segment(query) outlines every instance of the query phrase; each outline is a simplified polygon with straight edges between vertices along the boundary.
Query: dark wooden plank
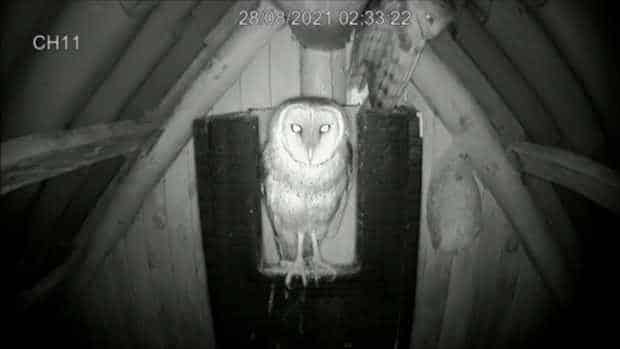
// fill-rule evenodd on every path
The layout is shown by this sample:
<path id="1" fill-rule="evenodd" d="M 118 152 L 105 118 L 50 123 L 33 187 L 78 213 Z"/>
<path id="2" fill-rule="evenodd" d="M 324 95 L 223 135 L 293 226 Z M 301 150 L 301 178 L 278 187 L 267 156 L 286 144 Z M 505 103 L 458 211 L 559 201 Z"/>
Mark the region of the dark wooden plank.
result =
<path id="1" fill-rule="evenodd" d="M 202 120 L 195 122 L 195 154 L 197 165 L 198 194 L 206 265 L 208 274 L 208 285 L 217 344 L 222 348 L 245 347 L 252 345 L 255 339 L 253 324 L 259 322 L 266 289 L 253 274 L 257 274 L 258 258 L 258 232 L 260 228 L 258 165 L 258 124 L 256 119 L 243 117 L 226 119 L 216 118 L 209 122 Z"/>

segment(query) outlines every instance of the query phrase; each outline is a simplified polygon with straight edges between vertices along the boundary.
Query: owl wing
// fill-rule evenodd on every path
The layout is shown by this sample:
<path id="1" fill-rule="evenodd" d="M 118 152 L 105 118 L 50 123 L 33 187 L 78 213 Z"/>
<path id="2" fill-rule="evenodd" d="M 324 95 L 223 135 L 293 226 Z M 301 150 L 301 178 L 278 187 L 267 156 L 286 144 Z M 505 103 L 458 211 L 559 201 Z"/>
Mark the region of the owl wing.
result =
<path id="1" fill-rule="evenodd" d="M 367 84 L 369 92 L 369 100 L 372 107 L 390 109 L 397 105 L 411 76 L 427 40 L 435 36 L 451 21 L 452 17 L 449 6 L 442 0 L 410 0 L 406 1 L 384 0 L 379 2 L 378 9 L 387 14 L 393 11 L 410 11 L 414 17 L 409 25 L 392 25 L 388 23 L 369 26 L 355 32 L 350 73 L 350 87 L 361 89 Z"/>
<path id="2" fill-rule="evenodd" d="M 266 157 L 265 156 L 266 152 L 273 150 L 266 146 L 261 153 L 261 161 L 259 161 L 259 175 L 261 186 L 261 199 L 262 207 L 265 211 L 274 235 L 274 238 L 280 259 L 291 259 L 295 256 L 296 236 L 293 232 L 288 232 L 277 224 L 276 214 L 269 203 L 268 197 L 273 194 L 266 185 L 266 181 L 269 175 L 269 167 L 265 161 Z"/>
<path id="3" fill-rule="evenodd" d="M 340 198 L 338 208 L 334 216 L 329 225 L 327 233 L 326 238 L 330 239 L 335 237 L 339 233 L 342 223 L 353 183 L 353 154 L 351 142 L 347 142 L 346 145 L 347 166 L 346 179 L 346 183 L 345 188 Z"/>

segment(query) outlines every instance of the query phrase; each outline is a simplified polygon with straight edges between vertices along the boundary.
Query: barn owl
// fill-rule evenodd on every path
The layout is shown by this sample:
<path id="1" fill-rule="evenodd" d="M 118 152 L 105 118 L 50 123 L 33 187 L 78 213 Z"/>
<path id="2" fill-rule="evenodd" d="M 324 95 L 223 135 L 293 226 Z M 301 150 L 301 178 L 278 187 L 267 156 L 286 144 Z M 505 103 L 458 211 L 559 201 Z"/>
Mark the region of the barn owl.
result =
<path id="1" fill-rule="evenodd" d="M 453 10 L 446 0 L 378 0 L 372 1 L 367 12 L 385 14 L 385 20 L 368 26 L 360 27 L 356 29 L 349 71 L 350 75 L 349 84 L 351 88 L 362 89 L 368 85 L 368 97 L 371 107 L 376 108 L 390 109 L 398 105 L 400 99 L 422 53 L 426 42 L 440 33 L 453 19 Z"/>
<path id="2" fill-rule="evenodd" d="M 275 234 L 281 265 L 286 270 L 285 285 L 290 288 L 293 276 L 300 276 L 303 284 L 307 286 L 307 271 L 314 271 L 316 276 L 322 271 L 335 276 L 335 268 L 323 259 L 319 247 L 324 238 L 337 234 L 348 195 L 352 168 L 352 157 L 348 120 L 343 109 L 329 99 L 314 97 L 301 97 L 287 100 L 277 108 L 270 121 L 267 141 L 262 156 L 263 173 L 262 186 L 264 202 Z M 304 256 L 304 251 L 312 251 L 308 270 Z M 332 223 L 337 225 L 333 230 Z"/>

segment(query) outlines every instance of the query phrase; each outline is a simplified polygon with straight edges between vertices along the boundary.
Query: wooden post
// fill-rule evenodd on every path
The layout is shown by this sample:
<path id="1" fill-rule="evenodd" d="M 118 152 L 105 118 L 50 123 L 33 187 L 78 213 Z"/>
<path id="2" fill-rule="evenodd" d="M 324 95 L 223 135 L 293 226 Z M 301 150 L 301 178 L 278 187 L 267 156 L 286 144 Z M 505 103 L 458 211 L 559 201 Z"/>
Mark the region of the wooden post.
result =
<path id="1" fill-rule="evenodd" d="M 205 114 L 236 80 L 255 53 L 283 26 L 238 26 L 232 34 L 193 82 L 185 75 L 181 77 L 180 86 L 175 86 L 169 98 L 165 98 L 162 104 L 174 99 L 175 93 L 182 93 L 189 86 L 170 118 L 165 122 L 161 135 L 144 145 L 140 156 L 129 166 L 120 171 L 87 219 L 78 236 L 79 243 L 87 243 L 85 252 L 80 250 L 33 289 L 25 295 L 27 302 L 35 300 L 51 291 L 77 265 L 79 270 L 71 281 L 72 288 L 78 292 L 89 285 L 105 259 L 113 249 L 118 241 L 127 231 L 145 196 L 150 192 L 191 136 L 193 120 Z M 268 0 L 262 0 L 257 11 L 276 11 L 274 5 Z M 200 68 L 200 63 L 195 62 L 188 70 Z M 84 262 L 80 252 L 85 256 Z"/>
<path id="2" fill-rule="evenodd" d="M 519 173 L 503 148 L 497 134 L 489 122 L 486 113 L 452 70 L 447 67 L 437 56 L 431 46 L 427 47 L 424 52 L 412 77 L 413 82 L 433 107 L 438 111 L 438 115 L 453 137 L 456 145 L 462 147 L 464 155 L 470 158 L 478 176 L 495 197 L 498 203 L 507 214 L 519 235 L 528 256 L 541 276 L 546 285 L 560 303 L 566 305 L 571 301 L 574 290 L 574 277 L 562 255 L 560 248 L 552 239 L 548 231 L 544 217 L 538 209 L 521 180 Z"/>

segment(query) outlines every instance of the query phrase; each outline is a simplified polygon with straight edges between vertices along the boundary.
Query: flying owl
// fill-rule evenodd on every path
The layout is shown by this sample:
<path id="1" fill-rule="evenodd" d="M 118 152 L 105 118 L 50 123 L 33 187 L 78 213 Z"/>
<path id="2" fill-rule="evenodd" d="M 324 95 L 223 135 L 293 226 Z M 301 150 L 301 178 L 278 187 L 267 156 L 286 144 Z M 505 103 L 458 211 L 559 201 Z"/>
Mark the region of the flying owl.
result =
<path id="1" fill-rule="evenodd" d="M 275 234 L 281 265 L 286 271 L 285 284 L 289 289 L 293 276 L 301 277 L 303 285 L 307 284 L 307 271 L 313 271 L 317 276 L 321 270 L 335 276 L 335 268 L 322 258 L 319 247 L 324 238 L 337 234 L 348 196 L 352 170 L 352 150 L 349 138 L 349 121 L 343 109 L 329 99 L 314 97 L 301 97 L 287 100 L 277 108 L 270 122 L 268 137 L 262 156 L 263 173 L 262 186 L 265 206 Z M 304 256 L 309 255 L 311 250 L 312 257 L 307 270 Z M 337 227 L 330 229 L 330 225 L 335 222 Z"/>

